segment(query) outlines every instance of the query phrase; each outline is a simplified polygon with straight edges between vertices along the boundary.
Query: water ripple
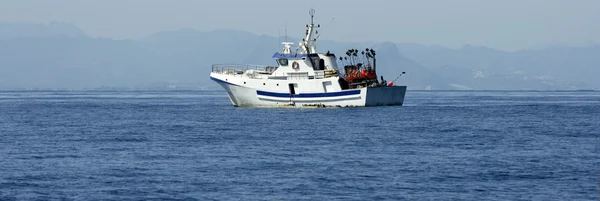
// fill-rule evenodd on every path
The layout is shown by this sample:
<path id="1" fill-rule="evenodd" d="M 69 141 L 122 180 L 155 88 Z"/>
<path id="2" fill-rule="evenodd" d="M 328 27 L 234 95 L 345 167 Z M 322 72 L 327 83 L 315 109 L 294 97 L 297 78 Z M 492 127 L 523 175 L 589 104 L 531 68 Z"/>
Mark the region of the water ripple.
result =
<path id="1" fill-rule="evenodd" d="M 310 109 L 233 108 L 224 92 L 175 91 L 39 92 L 8 91 L 0 94 L 0 200 L 406 200 L 597 200 L 600 187 L 600 99 L 599 93 L 573 92 L 408 92 L 405 107 Z"/>

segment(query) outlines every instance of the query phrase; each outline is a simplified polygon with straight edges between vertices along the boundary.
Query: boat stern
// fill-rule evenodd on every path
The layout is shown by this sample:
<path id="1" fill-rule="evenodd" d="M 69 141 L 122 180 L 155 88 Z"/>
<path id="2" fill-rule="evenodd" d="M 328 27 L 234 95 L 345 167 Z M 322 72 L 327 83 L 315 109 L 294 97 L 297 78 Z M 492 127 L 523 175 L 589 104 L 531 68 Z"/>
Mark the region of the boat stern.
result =
<path id="1" fill-rule="evenodd" d="M 408 86 L 391 86 L 389 87 L 372 87 L 364 88 L 365 92 L 365 106 L 392 106 L 394 105 L 401 106 L 403 103 L 407 87 Z"/>

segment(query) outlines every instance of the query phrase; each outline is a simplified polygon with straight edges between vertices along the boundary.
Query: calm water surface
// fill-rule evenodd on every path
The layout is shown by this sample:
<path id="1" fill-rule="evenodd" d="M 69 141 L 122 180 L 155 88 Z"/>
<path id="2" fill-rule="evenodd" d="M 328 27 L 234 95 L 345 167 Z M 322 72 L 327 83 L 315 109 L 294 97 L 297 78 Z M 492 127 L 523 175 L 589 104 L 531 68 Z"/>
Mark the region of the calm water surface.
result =
<path id="1" fill-rule="evenodd" d="M 600 170 L 600 92 L 408 92 L 404 107 L 298 109 L 261 109 L 232 107 L 224 91 L 53 92 L 0 91 L 0 200 L 153 200 L 179 199 L 196 200 L 599 200 Z"/>

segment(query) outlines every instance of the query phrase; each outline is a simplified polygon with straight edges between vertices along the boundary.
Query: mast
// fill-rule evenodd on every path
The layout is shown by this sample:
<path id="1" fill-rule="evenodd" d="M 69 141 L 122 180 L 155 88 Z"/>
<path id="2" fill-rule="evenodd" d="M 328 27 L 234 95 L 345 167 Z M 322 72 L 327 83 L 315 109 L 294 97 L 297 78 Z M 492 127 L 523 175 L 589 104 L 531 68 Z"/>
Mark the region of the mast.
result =
<path id="1" fill-rule="evenodd" d="M 371 49 L 372 53 L 371 55 L 373 56 L 373 70 L 376 74 L 376 59 L 374 50 Z"/>
<path id="2" fill-rule="evenodd" d="M 302 49 L 305 53 L 309 54 L 312 52 L 316 52 L 315 41 L 313 38 L 315 34 L 315 32 L 314 17 L 315 11 L 316 10 L 312 9 L 308 12 L 311 17 L 311 23 L 307 25 L 306 33 L 305 37 L 302 42 Z M 319 27 L 319 25 L 316 26 Z"/>
<path id="3" fill-rule="evenodd" d="M 315 11 L 316 10 L 313 9 L 309 10 L 309 14 L 311 17 L 311 23 L 305 26 L 307 27 L 307 28 L 305 37 L 301 43 L 301 49 L 308 55 L 312 54 L 310 53 L 312 52 L 316 52 L 316 48 L 314 44 L 315 40 L 314 38 L 313 40 L 314 30 L 314 17 Z M 315 67 L 315 64 L 313 60 L 310 56 L 306 56 L 313 68 Z"/>

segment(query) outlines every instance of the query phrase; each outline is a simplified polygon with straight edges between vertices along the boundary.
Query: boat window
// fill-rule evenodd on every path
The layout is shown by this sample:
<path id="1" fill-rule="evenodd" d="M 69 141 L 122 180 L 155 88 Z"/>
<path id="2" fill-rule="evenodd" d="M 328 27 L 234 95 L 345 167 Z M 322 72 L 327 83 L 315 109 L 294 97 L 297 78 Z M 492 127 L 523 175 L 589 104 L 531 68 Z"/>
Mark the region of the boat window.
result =
<path id="1" fill-rule="evenodd" d="M 277 62 L 282 66 L 288 66 L 288 59 L 277 59 Z"/>

